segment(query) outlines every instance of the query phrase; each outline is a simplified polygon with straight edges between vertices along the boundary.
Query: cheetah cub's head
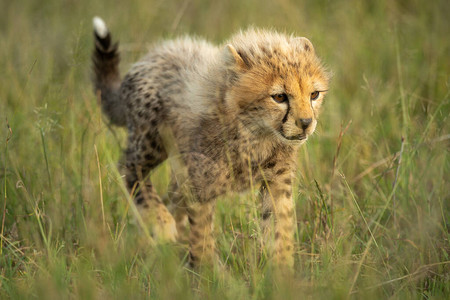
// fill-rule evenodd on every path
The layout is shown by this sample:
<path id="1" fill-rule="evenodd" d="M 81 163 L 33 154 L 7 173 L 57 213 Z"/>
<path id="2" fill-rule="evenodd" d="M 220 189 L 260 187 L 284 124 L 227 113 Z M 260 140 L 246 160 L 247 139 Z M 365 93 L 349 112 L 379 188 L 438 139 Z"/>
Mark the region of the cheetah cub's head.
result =
<path id="1" fill-rule="evenodd" d="M 231 39 L 230 43 L 226 46 L 224 55 L 228 73 L 228 84 L 225 102 L 227 109 L 235 114 L 237 119 L 243 124 L 254 134 L 267 138 L 274 138 L 284 143 L 291 144 L 301 144 L 313 133 L 316 127 L 319 111 L 328 88 L 329 74 L 323 67 L 316 55 L 312 44 L 308 39 L 289 36 L 270 31 L 250 30 L 238 34 Z"/>

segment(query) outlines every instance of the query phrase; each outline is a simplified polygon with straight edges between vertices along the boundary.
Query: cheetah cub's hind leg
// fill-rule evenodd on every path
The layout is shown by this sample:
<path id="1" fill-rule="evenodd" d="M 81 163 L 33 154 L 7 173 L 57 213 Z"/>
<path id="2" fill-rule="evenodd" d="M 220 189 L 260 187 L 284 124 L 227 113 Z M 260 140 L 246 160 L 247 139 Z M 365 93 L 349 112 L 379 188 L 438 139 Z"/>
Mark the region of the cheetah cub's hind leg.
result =
<path id="1" fill-rule="evenodd" d="M 133 139 L 134 135 L 130 135 L 130 143 L 126 155 L 126 167 L 127 171 L 126 176 L 126 181 L 128 189 L 134 194 L 134 202 L 145 224 L 149 226 L 150 232 L 155 240 L 164 242 L 166 241 L 175 242 L 177 239 L 177 230 L 175 221 L 172 215 L 156 192 L 149 178 L 147 178 L 150 171 L 165 159 L 164 153 L 148 150 L 151 143 L 142 138 L 138 139 Z M 143 141 L 138 144 L 135 140 Z M 150 152 L 141 151 L 145 149 Z"/>
<path id="2" fill-rule="evenodd" d="M 129 138 L 128 147 L 125 155 L 126 161 L 126 181 L 128 189 L 134 194 L 134 202 L 144 222 L 150 226 L 152 235 L 158 240 L 176 241 L 177 235 L 175 221 L 170 213 L 157 194 L 151 182 L 147 178 L 150 171 L 167 158 L 167 154 L 162 144 L 158 127 L 154 125 L 156 119 L 160 117 L 154 113 L 159 110 L 161 105 L 157 97 L 151 98 L 145 107 L 139 106 L 142 88 L 142 83 L 146 80 L 137 80 L 136 74 L 132 74 L 121 80 L 119 72 L 119 62 L 120 58 L 117 43 L 112 43 L 111 35 L 105 23 L 102 19 L 95 17 L 93 21 L 95 41 L 95 49 L 93 54 L 94 74 L 94 86 L 96 94 L 100 97 L 103 112 L 108 116 L 112 124 L 120 126 L 127 126 L 129 130 Z"/>

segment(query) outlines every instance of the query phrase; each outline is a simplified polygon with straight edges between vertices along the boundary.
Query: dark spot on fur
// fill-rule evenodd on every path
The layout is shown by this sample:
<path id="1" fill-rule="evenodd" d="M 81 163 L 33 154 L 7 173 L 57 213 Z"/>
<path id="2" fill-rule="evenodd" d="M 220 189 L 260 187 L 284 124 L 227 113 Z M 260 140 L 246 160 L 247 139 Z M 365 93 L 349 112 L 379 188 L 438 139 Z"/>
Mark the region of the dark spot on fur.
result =
<path id="1" fill-rule="evenodd" d="M 274 161 L 270 161 L 266 163 L 264 167 L 269 169 L 273 168 L 276 164 L 276 162 Z"/>
<path id="2" fill-rule="evenodd" d="M 160 76 L 166 80 L 168 80 L 172 79 L 172 76 L 170 74 L 163 74 Z"/>
<path id="3" fill-rule="evenodd" d="M 264 211 L 262 215 L 262 219 L 265 220 L 267 220 L 271 215 L 271 211 Z"/>
<path id="4" fill-rule="evenodd" d="M 130 190 L 134 187 L 134 183 L 136 182 L 135 178 L 129 179 L 127 177 L 126 183 L 127 181 L 127 186 Z"/>
<path id="5" fill-rule="evenodd" d="M 292 194 L 291 191 L 285 191 L 285 196 L 288 198 L 290 198 Z"/>
<path id="6" fill-rule="evenodd" d="M 189 258 L 191 262 L 195 262 L 197 259 L 192 253 L 191 251 L 189 254 Z"/>
<path id="7" fill-rule="evenodd" d="M 284 181 L 285 184 L 290 185 L 291 185 L 292 182 L 290 178 L 286 178 Z"/>
<path id="8" fill-rule="evenodd" d="M 144 198 L 140 195 L 136 197 L 136 202 L 138 205 L 143 203 L 144 202 Z"/>
<path id="9" fill-rule="evenodd" d="M 192 230 L 191 228 L 191 234 L 195 237 L 193 238 L 200 239 L 201 237 L 200 233 L 196 230 Z"/>
<path id="10" fill-rule="evenodd" d="M 280 175 L 286 172 L 287 170 L 287 168 L 280 168 L 280 169 L 276 171 L 276 175 Z"/>
<path id="11" fill-rule="evenodd" d="M 278 232 L 276 232 L 275 235 L 275 239 L 279 239 L 281 236 L 282 235 Z"/>

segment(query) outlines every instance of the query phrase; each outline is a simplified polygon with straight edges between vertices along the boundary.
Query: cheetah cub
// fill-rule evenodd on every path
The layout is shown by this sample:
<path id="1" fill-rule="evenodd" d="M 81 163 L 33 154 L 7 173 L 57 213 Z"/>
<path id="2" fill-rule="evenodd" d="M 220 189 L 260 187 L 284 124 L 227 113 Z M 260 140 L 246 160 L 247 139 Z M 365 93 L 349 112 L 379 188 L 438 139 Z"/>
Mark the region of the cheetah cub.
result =
<path id="1" fill-rule="evenodd" d="M 119 72 L 118 43 L 112 43 L 110 32 L 103 21 L 97 16 L 94 20 L 95 48 L 93 56 L 95 91 L 100 98 L 103 111 L 115 125 L 128 127 L 128 145 L 125 153 L 126 185 L 134 197 L 134 203 L 155 238 L 161 240 L 175 240 L 183 237 L 189 227 L 190 263 L 194 265 L 214 262 L 215 250 L 213 235 L 213 220 L 216 197 L 228 192 L 241 192 L 253 186 L 260 186 L 262 229 L 272 257 L 276 264 L 293 267 L 295 219 L 292 191 L 292 183 L 296 168 L 297 150 L 315 130 L 320 107 L 328 89 L 329 75 L 317 57 L 310 41 L 303 37 L 295 37 L 267 30 L 252 29 L 237 33 L 223 46 L 218 47 L 203 40 L 186 37 L 157 44 L 121 79 Z M 149 172 L 168 158 L 172 162 L 173 178 L 166 202 L 159 197 L 149 179 Z"/>

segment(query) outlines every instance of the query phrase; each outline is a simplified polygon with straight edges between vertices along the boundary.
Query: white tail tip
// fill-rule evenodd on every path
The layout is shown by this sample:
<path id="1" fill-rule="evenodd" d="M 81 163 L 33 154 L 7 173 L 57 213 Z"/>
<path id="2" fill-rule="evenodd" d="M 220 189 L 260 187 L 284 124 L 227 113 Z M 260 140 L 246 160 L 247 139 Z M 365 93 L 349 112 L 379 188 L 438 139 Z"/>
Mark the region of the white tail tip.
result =
<path id="1" fill-rule="evenodd" d="M 96 16 L 96 17 L 93 18 L 93 25 L 95 33 L 101 38 L 103 39 L 104 38 L 108 35 L 108 29 L 105 23 L 101 18 Z"/>

